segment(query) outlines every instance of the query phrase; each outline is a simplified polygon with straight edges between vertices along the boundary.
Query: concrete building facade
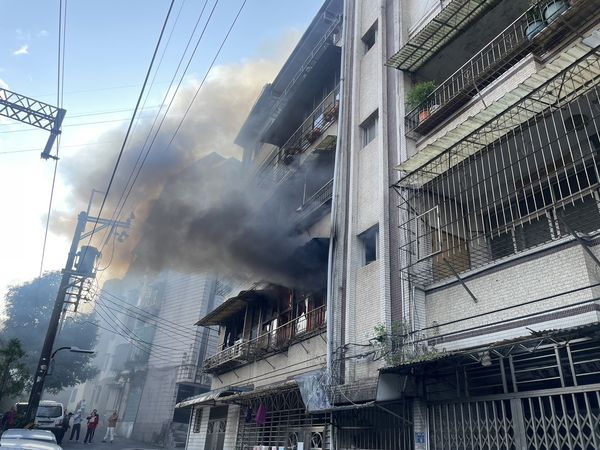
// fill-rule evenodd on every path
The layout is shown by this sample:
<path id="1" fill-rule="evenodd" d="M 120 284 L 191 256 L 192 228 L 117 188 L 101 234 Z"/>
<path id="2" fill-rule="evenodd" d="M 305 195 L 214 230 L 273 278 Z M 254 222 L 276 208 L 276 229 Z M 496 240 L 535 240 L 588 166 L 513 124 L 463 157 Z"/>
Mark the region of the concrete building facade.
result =
<path id="1" fill-rule="evenodd" d="M 245 149 L 244 164 L 251 181 L 268 177 L 272 192 L 303 186 L 302 197 L 330 175 L 330 191 L 313 190 L 322 212 L 296 228 L 308 243 L 315 238 L 327 239 L 328 251 L 324 304 L 315 301 L 319 294 L 265 284 L 246 289 L 198 322 L 202 326 L 220 326 L 219 352 L 206 361 L 203 370 L 215 374 L 211 391 L 178 403 L 193 410 L 186 447 L 192 449 L 294 448 L 299 449 L 596 448 L 600 443 L 597 429 L 600 362 L 597 293 L 599 282 L 600 178 L 599 159 L 600 9 L 598 1 L 445 0 L 440 2 L 371 0 L 326 1 L 274 82 L 263 90 L 237 140 Z M 326 106 L 317 101 L 315 86 L 327 87 L 328 73 L 337 73 L 333 96 L 325 91 Z M 335 143 L 331 172 L 314 171 L 333 139 Z M 309 210 L 306 205 L 288 201 L 283 217 Z M 308 316 L 326 310 L 324 323 Z"/>

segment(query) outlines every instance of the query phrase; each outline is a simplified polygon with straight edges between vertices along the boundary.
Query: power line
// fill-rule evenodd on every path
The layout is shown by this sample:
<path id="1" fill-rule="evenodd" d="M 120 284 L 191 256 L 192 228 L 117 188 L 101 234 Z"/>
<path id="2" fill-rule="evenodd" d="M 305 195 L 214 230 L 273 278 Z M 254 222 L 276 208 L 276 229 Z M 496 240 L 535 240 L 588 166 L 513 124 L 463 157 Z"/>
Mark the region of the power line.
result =
<path id="1" fill-rule="evenodd" d="M 118 317 L 110 308 L 104 305 L 100 304 L 96 304 L 96 306 L 100 307 L 104 313 L 114 318 L 115 321 L 119 324 L 119 328 L 127 334 L 130 338 L 152 347 L 156 347 L 167 350 L 172 351 L 186 351 L 179 348 L 175 348 L 167 346 L 144 340 L 131 329 L 121 320 Z"/>
<path id="2" fill-rule="evenodd" d="M 144 310 L 134 305 L 132 305 L 125 300 L 108 291 L 104 288 L 99 288 L 99 291 L 115 300 L 125 303 L 125 305 L 121 305 L 104 297 L 101 297 L 103 300 L 108 301 L 115 304 L 115 305 L 124 307 L 124 308 L 132 310 L 134 313 L 147 315 L 154 320 L 158 320 L 167 324 L 170 324 L 173 328 L 178 329 L 187 333 L 189 330 L 180 324 L 151 313 Z"/>
<path id="3" fill-rule="evenodd" d="M 109 327 L 112 328 L 115 333 L 127 339 L 131 345 L 140 350 L 156 358 L 171 362 L 179 360 L 178 358 L 172 359 L 167 357 L 167 354 L 164 354 L 156 350 L 151 348 L 147 348 L 133 340 L 129 340 L 129 336 L 128 336 L 117 330 L 114 325 L 111 321 L 107 319 L 103 312 L 96 310 L 97 315 L 102 318 Z M 154 355 L 151 354 L 154 352 Z"/>
<path id="4" fill-rule="evenodd" d="M 175 2 L 175 0 L 171 0 L 171 2 L 168 10 L 157 42 L 139 95 L 125 136 L 123 142 L 113 169 L 98 213 L 92 229 L 89 236 L 88 247 L 97 229 L 99 218 L 100 218 L 108 197 L 121 160 L 131 132 L 139 106 L 142 100 L 146 86 L 152 70 L 162 39 L 166 27 Z"/>
<path id="5" fill-rule="evenodd" d="M 59 1 L 59 15 L 58 28 L 59 26 L 58 41 L 57 70 L 57 106 L 62 110 L 64 97 L 63 95 L 64 89 L 64 55 L 65 51 L 67 10 L 67 0 L 65 0 L 63 14 L 63 0 Z M 48 209 L 44 234 L 40 264 L 39 277 L 42 277 L 48 234 L 55 189 L 58 163 L 58 158 L 61 140 L 61 134 L 57 139 L 53 173 L 51 187 Z"/>
<path id="6" fill-rule="evenodd" d="M 163 115 L 160 123 L 156 129 L 153 139 L 144 154 L 144 150 L 155 126 L 161 111 L 162 107 L 158 112 L 142 146 L 136 162 L 133 167 L 112 215 L 114 222 L 118 220 L 136 181 L 144 165 L 148 155 L 179 91 L 186 73 L 189 68 L 216 8 L 220 0 L 216 0 L 204 26 L 188 59 L 188 61 L 181 75 L 176 88 Z M 209 0 L 205 0 L 197 20 L 180 58 L 178 65 L 174 73 L 169 86 L 165 93 L 162 104 L 164 105 L 170 90 L 176 78 L 180 68 L 194 36 L 203 16 Z M 133 175 L 143 153 L 144 155 L 133 181 L 132 180 Z M 128 188 L 130 181 L 132 185 Z"/>

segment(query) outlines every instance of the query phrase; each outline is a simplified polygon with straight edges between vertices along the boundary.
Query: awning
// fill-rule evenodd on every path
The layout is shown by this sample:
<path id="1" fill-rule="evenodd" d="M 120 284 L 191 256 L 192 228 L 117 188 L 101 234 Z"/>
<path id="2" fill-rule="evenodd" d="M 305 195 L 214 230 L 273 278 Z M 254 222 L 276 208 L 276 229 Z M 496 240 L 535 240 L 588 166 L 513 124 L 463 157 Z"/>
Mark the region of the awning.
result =
<path id="1" fill-rule="evenodd" d="M 214 405 L 216 402 L 232 395 L 247 391 L 253 389 L 250 387 L 241 387 L 229 386 L 212 390 L 193 397 L 191 397 L 175 405 L 175 408 L 181 408 L 199 405 L 208 405 L 206 404 Z"/>
<path id="2" fill-rule="evenodd" d="M 237 296 L 228 299 L 196 323 L 194 324 L 201 326 L 221 325 L 228 319 L 244 311 L 248 304 L 269 301 L 279 298 L 275 288 L 267 289 L 241 291 Z"/>
<path id="3" fill-rule="evenodd" d="M 387 61 L 386 65 L 402 70 L 415 71 L 423 65 L 449 42 L 459 35 L 462 30 L 498 3 L 500 0 L 452 0 L 431 20 L 394 55 Z"/>

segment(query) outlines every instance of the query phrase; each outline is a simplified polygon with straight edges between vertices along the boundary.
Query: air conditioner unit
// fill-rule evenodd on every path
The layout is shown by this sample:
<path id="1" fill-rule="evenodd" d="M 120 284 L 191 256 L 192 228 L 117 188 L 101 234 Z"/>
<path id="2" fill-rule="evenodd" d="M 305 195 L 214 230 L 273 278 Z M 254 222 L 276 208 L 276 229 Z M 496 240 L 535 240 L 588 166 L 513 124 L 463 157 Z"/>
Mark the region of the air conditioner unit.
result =
<path id="1" fill-rule="evenodd" d="M 247 346 L 248 342 L 244 339 L 240 339 L 240 340 L 235 341 L 233 348 L 232 357 L 234 359 L 245 359 L 247 355 L 246 356 L 247 350 Z"/>

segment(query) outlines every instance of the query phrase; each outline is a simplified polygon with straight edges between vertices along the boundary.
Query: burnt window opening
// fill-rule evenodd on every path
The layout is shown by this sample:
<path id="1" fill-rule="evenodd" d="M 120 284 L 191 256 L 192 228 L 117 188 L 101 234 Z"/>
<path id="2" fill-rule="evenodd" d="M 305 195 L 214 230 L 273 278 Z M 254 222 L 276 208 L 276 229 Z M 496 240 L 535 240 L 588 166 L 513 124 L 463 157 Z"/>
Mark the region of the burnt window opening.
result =
<path id="1" fill-rule="evenodd" d="M 362 246 L 363 254 L 363 265 L 365 266 L 378 259 L 378 233 L 379 235 L 378 224 L 365 231 L 358 236 Z"/>

